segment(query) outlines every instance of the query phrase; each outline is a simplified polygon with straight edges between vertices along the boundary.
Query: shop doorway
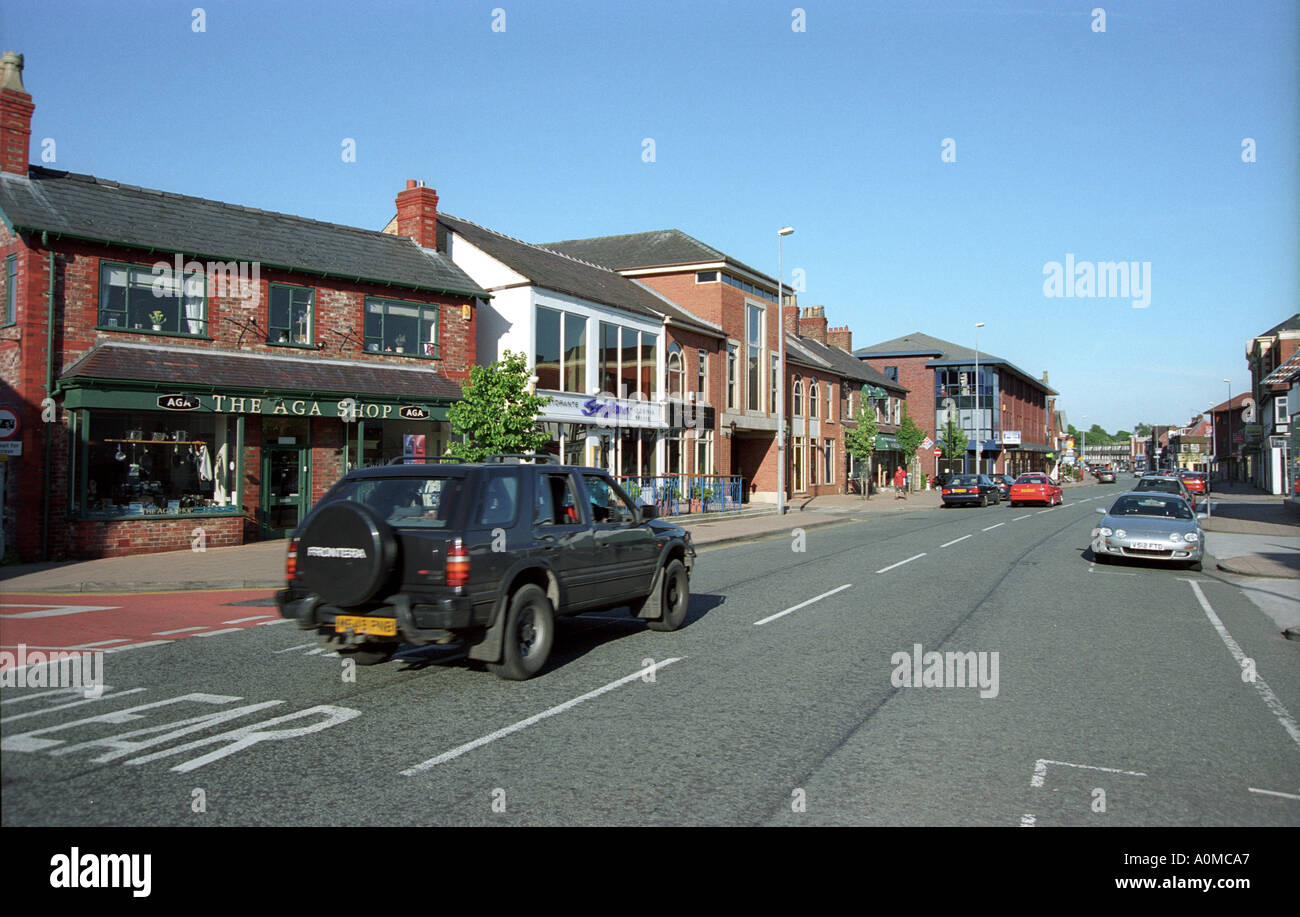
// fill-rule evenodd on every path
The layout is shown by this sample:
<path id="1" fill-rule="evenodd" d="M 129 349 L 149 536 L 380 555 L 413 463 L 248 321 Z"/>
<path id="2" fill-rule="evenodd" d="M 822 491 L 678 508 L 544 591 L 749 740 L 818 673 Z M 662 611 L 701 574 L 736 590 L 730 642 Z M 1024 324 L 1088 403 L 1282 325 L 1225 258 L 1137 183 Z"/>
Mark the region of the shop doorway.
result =
<path id="1" fill-rule="evenodd" d="M 310 509 L 310 483 L 309 448 L 301 445 L 267 445 L 262 449 L 262 476 L 260 537 L 270 539 L 287 537 Z"/>

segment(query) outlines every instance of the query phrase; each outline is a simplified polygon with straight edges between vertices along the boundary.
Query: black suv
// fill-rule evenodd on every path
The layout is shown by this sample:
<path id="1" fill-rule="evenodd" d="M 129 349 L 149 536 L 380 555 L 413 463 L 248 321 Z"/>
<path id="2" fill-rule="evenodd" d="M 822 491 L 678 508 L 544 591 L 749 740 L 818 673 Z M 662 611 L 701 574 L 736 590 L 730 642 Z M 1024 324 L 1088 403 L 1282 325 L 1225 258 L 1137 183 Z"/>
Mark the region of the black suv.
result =
<path id="1" fill-rule="evenodd" d="M 402 644 L 465 643 L 470 659 L 483 661 L 499 677 L 519 680 L 536 675 L 546 663 L 555 635 L 555 616 L 628 606 L 654 630 L 672 631 L 683 625 L 689 602 L 689 577 L 696 553 L 687 531 L 656 518 L 654 507 L 637 507 L 605 471 L 594 468 L 530 463 L 498 457 L 483 464 L 403 464 L 350 471 L 326 494 L 296 530 L 287 554 L 287 588 L 275 596 L 281 613 L 364 665 L 386 662 Z"/>

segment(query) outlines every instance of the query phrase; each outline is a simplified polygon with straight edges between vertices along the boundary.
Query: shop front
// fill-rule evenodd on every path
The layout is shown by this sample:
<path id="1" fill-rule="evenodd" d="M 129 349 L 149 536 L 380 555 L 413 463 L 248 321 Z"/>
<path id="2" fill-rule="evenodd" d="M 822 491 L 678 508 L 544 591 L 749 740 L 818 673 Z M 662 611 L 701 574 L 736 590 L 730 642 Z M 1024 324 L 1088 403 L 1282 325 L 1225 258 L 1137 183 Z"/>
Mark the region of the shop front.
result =
<path id="1" fill-rule="evenodd" d="M 58 495 L 67 512 L 66 553 L 86 557 L 238 544 L 251 540 L 286 537 L 315 503 L 347 470 L 443 452 L 449 436 L 446 394 L 459 388 L 429 371 L 315 361 L 315 372 L 304 372 L 303 361 L 257 357 L 258 379 L 249 379 L 250 358 L 190 350 L 183 364 L 173 351 L 125 365 L 121 359 L 143 354 L 90 352 L 61 378 L 62 414 L 69 433 L 64 493 Z M 179 363 L 188 382 L 159 378 Z M 337 388 L 302 388 L 302 383 L 324 382 L 327 373 Z M 430 380 L 441 380 L 442 397 L 430 397 Z M 119 350 L 126 345 L 106 345 L 99 350 Z"/>

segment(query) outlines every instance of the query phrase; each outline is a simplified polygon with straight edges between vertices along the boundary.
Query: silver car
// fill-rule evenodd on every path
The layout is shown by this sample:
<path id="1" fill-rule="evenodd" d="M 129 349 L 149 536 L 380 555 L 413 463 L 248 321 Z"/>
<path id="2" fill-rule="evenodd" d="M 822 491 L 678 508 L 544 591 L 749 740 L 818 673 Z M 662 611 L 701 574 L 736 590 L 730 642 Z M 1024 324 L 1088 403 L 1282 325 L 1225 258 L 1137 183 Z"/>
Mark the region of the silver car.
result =
<path id="1" fill-rule="evenodd" d="M 1116 557 L 1184 563 L 1194 570 L 1200 570 L 1204 551 L 1204 539 L 1198 516 L 1180 495 L 1153 491 L 1131 491 L 1118 497 L 1108 510 L 1097 508 L 1103 517 L 1098 526 L 1092 533 L 1092 550 L 1097 563 L 1104 563 Z"/>

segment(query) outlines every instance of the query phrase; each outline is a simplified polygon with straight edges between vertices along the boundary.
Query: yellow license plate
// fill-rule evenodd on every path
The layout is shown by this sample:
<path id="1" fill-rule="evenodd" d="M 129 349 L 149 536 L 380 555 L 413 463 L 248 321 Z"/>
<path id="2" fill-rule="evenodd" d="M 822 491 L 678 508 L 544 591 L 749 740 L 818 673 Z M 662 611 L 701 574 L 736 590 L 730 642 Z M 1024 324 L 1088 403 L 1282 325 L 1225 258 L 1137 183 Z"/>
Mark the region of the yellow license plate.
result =
<path id="1" fill-rule="evenodd" d="M 969 490 L 965 488 L 958 489 L 954 489 L 952 493 L 959 494 L 965 494 L 969 492 Z"/>
<path id="2" fill-rule="evenodd" d="M 335 631 L 340 634 L 349 630 L 357 634 L 365 634 L 379 636 L 397 636 L 396 620 L 394 618 L 351 616 L 338 616 L 335 620 Z"/>

